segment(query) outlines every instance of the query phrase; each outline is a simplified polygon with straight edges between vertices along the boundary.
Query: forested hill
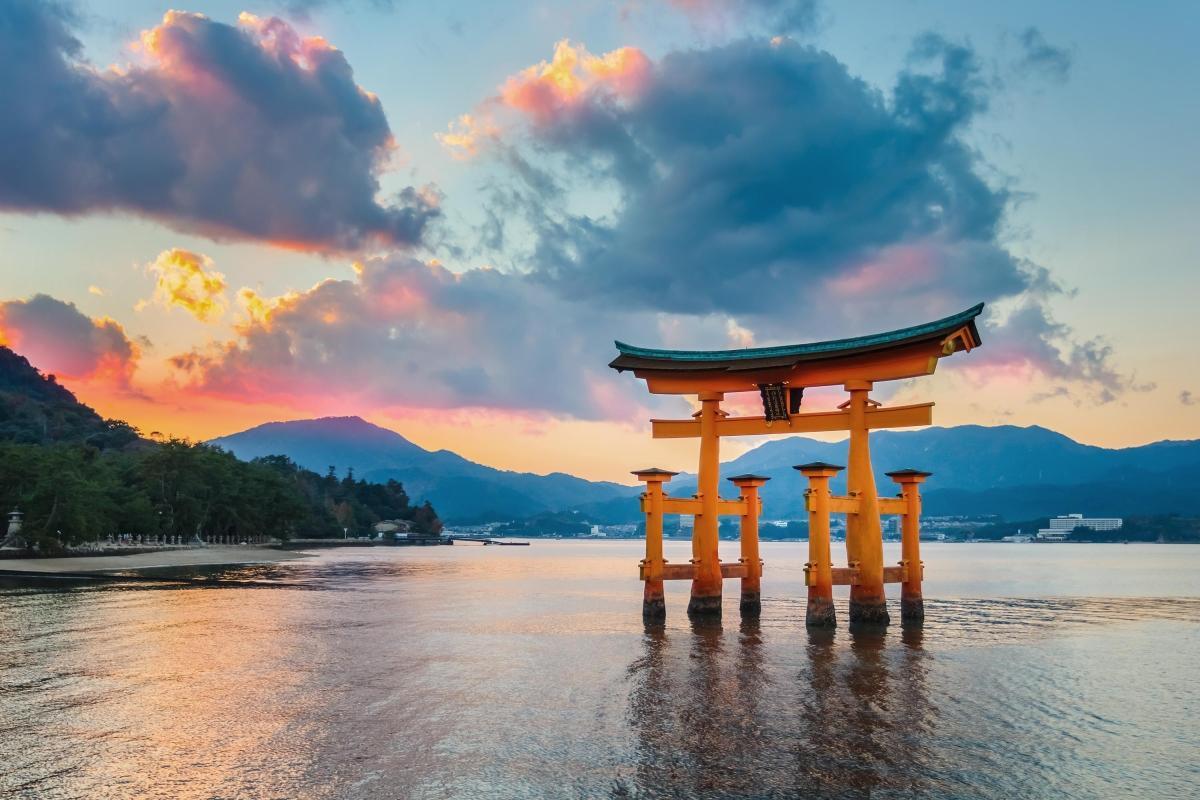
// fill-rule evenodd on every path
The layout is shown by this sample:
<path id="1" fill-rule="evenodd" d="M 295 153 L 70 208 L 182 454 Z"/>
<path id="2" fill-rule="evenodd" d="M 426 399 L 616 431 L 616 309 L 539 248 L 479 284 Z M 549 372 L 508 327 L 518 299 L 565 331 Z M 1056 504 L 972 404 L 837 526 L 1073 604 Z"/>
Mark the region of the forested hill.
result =
<path id="1" fill-rule="evenodd" d="M 18 507 L 25 515 L 21 544 L 47 549 L 124 533 L 149 537 L 178 536 L 185 541 L 197 536 L 341 537 L 368 533 L 375 521 L 404 520 L 418 533 L 437 534 L 442 525 L 431 504 L 412 504 L 403 486 L 397 481 L 374 483 L 355 479 L 351 471 L 340 477 L 331 470 L 325 475 L 300 468 L 285 456 L 267 456 L 245 463 L 219 447 L 180 440 L 148 441 L 123 422 L 105 419 L 9 349 L 0 346 L 0 515 Z"/>
<path id="2" fill-rule="evenodd" d="M 0 346 L 0 440 L 28 444 L 46 444 L 58 442 L 89 443 L 103 449 L 127 447 L 139 441 L 136 432 L 124 423 L 104 419 L 92 409 L 78 402 L 71 392 L 56 382 L 53 376 L 43 376 L 23 357 L 4 346 Z"/>

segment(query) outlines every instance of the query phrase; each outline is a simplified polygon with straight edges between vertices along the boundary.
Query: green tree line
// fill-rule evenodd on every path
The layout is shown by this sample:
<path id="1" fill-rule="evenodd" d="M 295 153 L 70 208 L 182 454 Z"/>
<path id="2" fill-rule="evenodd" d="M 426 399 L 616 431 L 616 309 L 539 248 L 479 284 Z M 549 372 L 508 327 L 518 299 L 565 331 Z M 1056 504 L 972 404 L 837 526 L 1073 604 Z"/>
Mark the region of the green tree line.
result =
<path id="1" fill-rule="evenodd" d="M 430 504 L 412 505 L 400 482 L 376 484 L 354 479 L 351 472 L 339 480 L 332 466 L 325 475 L 301 468 L 283 455 L 244 462 L 217 447 L 176 439 L 149 441 L 123 421 L 106 419 L 78 400 L 51 375 L 43 375 L 23 357 L 0 344 L 0 519 L 15 507 L 25 514 L 22 537 L 47 549 L 120 535 L 191 538 L 270 536 L 278 538 L 323 538 L 365 534 L 379 520 L 406 520 L 417 533 L 437 534 L 442 527 Z"/>
<path id="2" fill-rule="evenodd" d="M 442 527 L 431 505 L 413 505 L 399 482 L 376 484 L 354 479 L 352 473 L 338 479 L 332 467 L 325 476 L 299 467 L 283 455 L 243 462 L 218 447 L 176 439 L 120 450 L 106 450 L 89 443 L 25 444 L 0 442 L 0 511 L 18 508 L 25 514 L 22 535 L 44 547 L 75 544 L 121 534 L 180 536 L 182 540 L 218 536 L 246 537 L 262 534 L 283 539 L 302 537 L 325 538 L 367 534 L 374 523 L 386 519 L 408 520 L 418 533 L 437 534 Z"/>

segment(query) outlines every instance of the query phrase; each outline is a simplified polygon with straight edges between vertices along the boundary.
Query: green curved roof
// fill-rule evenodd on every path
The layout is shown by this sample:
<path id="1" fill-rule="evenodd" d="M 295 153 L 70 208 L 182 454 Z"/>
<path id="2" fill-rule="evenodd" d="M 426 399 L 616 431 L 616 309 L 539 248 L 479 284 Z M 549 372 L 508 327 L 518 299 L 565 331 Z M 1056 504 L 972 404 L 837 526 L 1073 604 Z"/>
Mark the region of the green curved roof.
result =
<path id="1" fill-rule="evenodd" d="M 728 362 L 767 361 L 782 363 L 845 355 L 884 348 L 948 334 L 964 326 L 971 326 L 973 336 L 979 341 L 978 332 L 973 322 L 983 310 L 985 304 L 981 303 L 962 312 L 939 320 L 901 329 L 858 337 L 801 344 L 727 350 L 690 351 L 643 348 L 616 341 L 615 344 L 620 354 L 610 365 L 617 370 L 687 364 L 694 368 L 715 368 L 725 365 L 735 369 L 739 366 Z"/>

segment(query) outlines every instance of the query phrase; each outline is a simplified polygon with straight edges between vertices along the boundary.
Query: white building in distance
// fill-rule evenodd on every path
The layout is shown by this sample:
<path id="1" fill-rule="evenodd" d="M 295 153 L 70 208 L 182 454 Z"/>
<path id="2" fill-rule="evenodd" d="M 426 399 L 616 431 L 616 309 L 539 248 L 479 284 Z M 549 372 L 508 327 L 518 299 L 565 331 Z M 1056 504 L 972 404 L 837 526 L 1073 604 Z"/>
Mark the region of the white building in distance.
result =
<path id="1" fill-rule="evenodd" d="M 1059 515 L 1049 521 L 1049 527 L 1038 530 L 1036 537 L 1037 541 L 1058 542 L 1065 541 L 1071 532 L 1078 528 L 1086 528 L 1096 531 L 1107 531 L 1120 529 L 1123 525 L 1123 518 L 1087 518 L 1080 514 Z"/>

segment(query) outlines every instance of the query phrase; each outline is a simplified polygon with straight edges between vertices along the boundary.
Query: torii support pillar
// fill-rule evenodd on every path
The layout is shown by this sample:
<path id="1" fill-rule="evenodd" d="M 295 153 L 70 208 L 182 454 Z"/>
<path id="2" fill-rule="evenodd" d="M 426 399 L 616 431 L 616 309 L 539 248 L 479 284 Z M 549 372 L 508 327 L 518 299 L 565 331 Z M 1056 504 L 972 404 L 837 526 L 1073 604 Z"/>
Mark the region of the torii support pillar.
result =
<path id="1" fill-rule="evenodd" d="M 809 560 L 805 569 L 808 594 L 806 617 L 806 627 L 836 627 L 836 616 L 833 604 L 830 522 L 830 496 L 829 480 L 841 471 L 843 467 L 822 462 L 794 466 L 808 479 L 807 501 L 809 525 Z"/>
<path id="2" fill-rule="evenodd" d="M 740 562 L 746 566 L 746 574 L 741 579 L 740 611 L 743 617 L 758 617 L 761 613 L 761 585 L 762 563 L 759 551 L 759 518 L 761 506 L 758 491 L 770 478 L 765 476 L 746 474 L 732 477 L 728 479 L 740 489 L 740 499 L 745 503 L 745 513 L 741 516 L 740 533 Z"/>
<path id="3" fill-rule="evenodd" d="M 922 590 L 923 564 L 920 557 L 919 539 L 920 495 L 919 485 L 933 473 L 910 469 L 885 473 L 902 488 L 900 496 L 904 502 L 905 511 L 902 517 L 902 571 L 905 576 L 901 590 L 901 625 L 919 625 L 923 623 L 924 615 Z"/>
<path id="4" fill-rule="evenodd" d="M 654 622 L 664 620 L 666 615 L 663 577 L 665 562 L 663 555 L 663 535 L 664 495 L 663 484 L 679 473 L 653 468 L 633 472 L 638 479 L 646 484 L 644 496 L 648 502 L 646 513 L 646 557 L 642 563 L 645 577 L 644 584 L 643 617 L 645 621 Z"/>
<path id="5" fill-rule="evenodd" d="M 868 406 L 874 404 L 867 396 L 873 384 L 869 381 L 856 380 L 845 383 L 851 399 L 845 404 L 849 412 L 849 465 L 847 483 L 849 496 L 858 500 L 857 512 L 847 516 L 846 546 L 851 567 L 858 569 L 858 583 L 851 586 L 849 609 L 849 623 L 878 624 L 885 625 L 890 622 L 884 589 L 882 533 L 878 497 L 871 464 L 868 439 L 869 432 L 866 418 Z"/>
<path id="6" fill-rule="evenodd" d="M 699 392 L 701 409 L 698 415 L 700 424 L 700 454 L 698 476 L 698 494 L 701 510 L 694 520 L 692 542 L 694 573 L 688 610 L 690 616 L 720 616 L 722 608 L 722 575 L 719 556 L 719 436 L 717 428 L 718 419 L 724 416 L 720 409 L 720 403 L 724 396 L 722 392 Z"/>

